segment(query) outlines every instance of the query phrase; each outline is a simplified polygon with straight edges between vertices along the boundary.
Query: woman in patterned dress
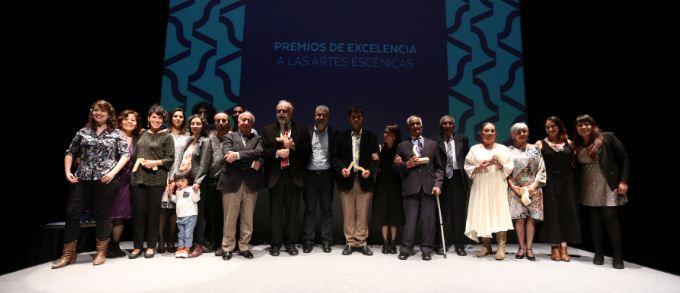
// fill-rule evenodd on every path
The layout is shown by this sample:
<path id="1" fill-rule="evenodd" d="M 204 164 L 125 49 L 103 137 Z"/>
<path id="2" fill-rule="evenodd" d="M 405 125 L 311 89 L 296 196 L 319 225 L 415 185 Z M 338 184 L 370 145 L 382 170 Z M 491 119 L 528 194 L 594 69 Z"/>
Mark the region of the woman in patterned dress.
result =
<path id="1" fill-rule="evenodd" d="M 580 221 L 576 196 L 576 188 L 573 171 L 573 143 L 568 138 L 567 131 L 564 124 L 560 118 L 553 116 L 547 118 L 544 125 L 547 136 L 542 140 L 537 141 L 535 145 L 540 149 L 544 160 L 548 180 L 543 188 L 544 202 L 544 221 L 542 225 L 541 240 L 546 243 L 551 243 L 551 259 L 555 261 L 570 261 L 567 248 L 568 243 L 581 243 L 581 236 Z"/>
<path id="2" fill-rule="evenodd" d="M 575 124 L 577 135 L 574 136 L 574 150 L 580 190 L 579 200 L 581 204 L 589 207 L 590 223 L 595 249 L 594 264 L 599 265 L 604 264 L 603 236 L 603 222 L 607 230 L 613 249 L 613 267 L 617 269 L 624 269 L 621 246 L 621 230 L 618 218 L 618 207 L 623 205 L 628 201 L 627 196 L 629 173 L 629 161 L 624 146 L 611 132 L 602 132 L 593 118 L 588 115 L 581 115 L 576 118 Z"/>
<path id="3" fill-rule="evenodd" d="M 186 145 L 191 139 L 185 126 L 185 120 L 184 113 L 182 108 L 175 108 L 170 113 L 171 117 L 170 126 L 168 129 L 173 139 L 175 151 L 175 160 L 168 174 L 166 191 L 161 199 L 161 208 L 159 230 L 159 239 L 158 252 L 163 254 L 166 250 L 173 254 L 175 250 L 174 243 L 174 237 L 176 229 L 176 219 L 175 204 L 170 200 L 168 195 L 175 191 L 174 184 L 174 175 L 177 171 L 181 160 L 182 153 Z"/>
<path id="4" fill-rule="evenodd" d="M 86 125 L 77 132 L 66 152 L 64 159 L 64 165 L 65 177 L 70 184 L 67 202 L 63 252 L 62 256 L 51 268 L 60 268 L 75 262 L 77 242 L 80 229 L 80 218 L 83 208 L 88 201 L 92 201 L 93 212 L 96 216 L 96 256 L 92 264 L 97 265 L 104 263 L 112 227 L 111 212 L 118 185 L 118 177 L 116 176 L 129 160 L 128 145 L 121 130 L 117 128 L 116 114 L 112 105 L 108 101 L 100 100 L 92 105 Z M 80 157 L 80 162 L 74 175 L 71 170 L 74 157 Z"/>
<path id="5" fill-rule="evenodd" d="M 510 130 L 511 135 L 514 145 L 509 147 L 510 153 L 515 167 L 512 173 L 508 179 L 508 197 L 511 217 L 515 222 L 515 228 L 519 244 L 519 250 L 515 257 L 520 260 L 526 256 L 531 261 L 535 261 L 535 257 L 533 253 L 532 248 L 535 233 L 536 221 L 543 221 L 543 196 L 541 187 L 545 185 L 546 181 L 546 174 L 544 162 L 540 151 L 536 146 L 528 143 L 528 126 L 524 123 L 515 123 Z"/>

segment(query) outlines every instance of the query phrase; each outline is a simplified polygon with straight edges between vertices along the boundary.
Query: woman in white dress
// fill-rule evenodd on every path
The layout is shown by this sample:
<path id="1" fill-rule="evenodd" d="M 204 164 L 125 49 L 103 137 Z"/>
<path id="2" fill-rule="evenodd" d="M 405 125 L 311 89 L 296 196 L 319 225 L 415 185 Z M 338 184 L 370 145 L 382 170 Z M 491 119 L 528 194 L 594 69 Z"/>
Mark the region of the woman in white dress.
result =
<path id="1" fill-rule="evenodd" d="M 503 260 L 505 256 L 505 247 L 507 231 L 513 229 L 513 224 L 511 219 L 507 195 L 508 184 L 506 179 L 512 172 L 514 165 L 507 147 L 496 143 L 496 129 L 494 124 L 487 122 L 482 125 L 480 136 L 482 143 L 472 146 L 466 157 L 464 167 L 466 172 L 472 181 L 465 232 L 466 236 L 475 241 L 481 236 L 483 246 L 476 256 L 481 257 L 490 254 L 492 233 L 496 233 L 498 245 L 496 260 Z"/>

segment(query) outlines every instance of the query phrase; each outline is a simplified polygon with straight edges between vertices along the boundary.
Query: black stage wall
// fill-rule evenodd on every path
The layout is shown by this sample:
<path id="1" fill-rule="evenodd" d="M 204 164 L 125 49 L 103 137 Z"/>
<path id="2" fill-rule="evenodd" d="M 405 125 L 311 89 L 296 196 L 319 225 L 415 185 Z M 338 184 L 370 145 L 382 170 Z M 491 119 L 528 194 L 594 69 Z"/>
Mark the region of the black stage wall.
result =
<path id="1" fill-rule="evenodd" d="M 111 101 L 118 110 L 132 108 L 143 114 L 149 105 L 160 100 L 162 69 L 168 1 L 123 3 L 114 1 L 95 2 L 79 1 L 64 3 L 40 1 L 29 3 L 10 3 L 8 10 L 11 14 L 9 67 L 11 76 L 2 96 L 8 104 L 2 119 L 7 128 L 7 138 L 1 149 L 8 158 L 5 167 L 8 189 L 5 204 L 5 232 L 1 240 L 5 254 L 0 274 L 30 266 L 31 246 L 43 223 L 63 220 L 67 186 L 63 176 L 63 152 L 75 132 L 84 124 L 90 104 L 101 97 Z M 525 61 L 526 97 L 532 140 L 543 137 L 542 120 L 549 115 L 556 115 L 564 119 L 572 132 L 574 118 L 581 113 L 593 114 L 603 129 L 615 132 L 626 146 L 632 163 L 632 178 L 630 184 L 630 201 L 620 212 L 624 236 L 624 255 L 626 260 L 678 274 L 680 257 L 674 250 L 672 223 L 677 222 L 675 213 L 679 204 L 672 171 L 678 164 L 673 151 L 677 142 L 670 119 L 675 112 L 667 105 L 672 98 L 672 79 L 678 68 L 670 62 L 678 57 L 670 44 L 677 32 L 670 32 L 671 19 L 662 7 L 648 7 L 632 1 L 617 2 L 615 6 L 590 3 L 544 3 L 540 1 L 520 1 Z M 592 249 L 585 211 L 582 220 L 584 243 L 579 247 Z M 261 113 L 258 117 L 258 127 L 271 122 L 273 118 Z M 306 120 L 304 113 L 297 113 L 297 120 Z"/>

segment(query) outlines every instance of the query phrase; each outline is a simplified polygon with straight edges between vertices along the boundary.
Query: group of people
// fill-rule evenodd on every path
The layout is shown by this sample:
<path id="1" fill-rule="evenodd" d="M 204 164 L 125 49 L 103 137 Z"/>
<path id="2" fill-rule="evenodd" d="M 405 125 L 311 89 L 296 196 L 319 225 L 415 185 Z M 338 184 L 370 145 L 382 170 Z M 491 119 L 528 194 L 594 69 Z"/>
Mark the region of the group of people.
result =
<path id="1" fill-rule="evenodd" d="M 403 226 L 398 258 L 404 260 L 415 254 L 417 223 L 421 225 L 422 240 L 419 244 L 422 260 L 431 260 L 433 253 L 446 254 L 451 244 L 459 256 L 466 256 L 465 244 L 470 240 L 484 243 L 476 256 L 481 257 L 491 254 L 491 238 L 495 232 L 498 244 L 495 259 L 504 260 L 507 231 L 515 229 L 520 246 L 515 258 L 536 260 L 532 249 L 537 222 L 543 221 L 542 241 L 552 243 L 551 260 L 570 261 L 567 244 L 581 242 L 577 202 L 588 207 L 595 248 L 594 264 L 604 264 L 603 222 L 613 247 L 613 267 L 623 268 L 620 226 L 616 208 L 626 203 L 629 162 L 623 145 L 613 134 L 601 131 L 592 116 L 582 115 L 576 119 L 574 141 L 569 139 L 563 122 L 555 116 L 545 120 L 546 138 L 529 144 L 527 124 L 517 123 L 510 128 L 513 144 L 508 147 L 496 142 L 496 126 L 489 122 L 481 124 L 480 143 L 470 147 L 467 136 L 455 132 L 455 118 L 445 114 L 439 121 L 440 133 L 432 138 L 423 137 L 423 119 L 415 114 L 406 118 L 408 137 L 402 141 L 399 125 L 386 125 L 381 144 L 376 135 L 363 127 L 364 111 L 353 105 L 347 112 L 349 128 L 341 132 L 329 125 L 330 108 L 321 104 L 315 108 L 313 127 L 308 127 L 293 120 L 294 108 L 291 102 L 284 100 L 277 102 L 275 122 L 264 126 L 259 134 L 254 128 L 255 116 L 239 104 L 232 109 L 233 128 L 229 127 L 229 114 L 212 110 L 205 104 L 194 106 L 194 114 L 185 121 L 183 108 L 177 108 L 168 114 L 158 103 L 149 107 L 147 129 L 140 128 L 140 114 L 130 109 L 117 115 L 110 102 L 99 100 L 92 105 L 86 126 L 78 131 L 66 152 L 64 165 L 69 187 L 63 255 L 52 267 L 59 268 L 75 262 L 81 212 L 88 201 L 96 220 L 96 265 L 104 263 L 106 257 L 126 256 L 119 246 L 124 220 L 132 217 L 134 246 L 128 258 L 153 257 L 155 253 L 174 252 L 176 257 L 196 257 L 209 250 L 228 261 L 236 254 L 251 259 L 250 242 L 253 231 L 253 215 L 259 189 L 269 190 L 271 227 L 269 254 L 277 257 L 283 250 L 290 255 L 299 254 L 296 244 L 302 243 L 303 253 L 311 253 L 316 243 L 315 212 L 319 204 L 322 214 L 320 244 L 324 252 L 331 253 L 333 237 L 332 200 L 336 185 L 341 202 L 345 244 L 343 256 L 358 252 L 369 256 L 373 254 L 367 243 L 369 231 L 368 210 L 372 206 L 373 224 L 380 227 L 384 254 L 397 254 L 397 228 Z M 174 240 L 175 226 L 179 229 L 177 248 Z M 436 228 L 443 222 L 447 232 Z M 163 128 L 169 115 L 169 128 Z M 213 118 L 214 127 L 206 120 Z"/>

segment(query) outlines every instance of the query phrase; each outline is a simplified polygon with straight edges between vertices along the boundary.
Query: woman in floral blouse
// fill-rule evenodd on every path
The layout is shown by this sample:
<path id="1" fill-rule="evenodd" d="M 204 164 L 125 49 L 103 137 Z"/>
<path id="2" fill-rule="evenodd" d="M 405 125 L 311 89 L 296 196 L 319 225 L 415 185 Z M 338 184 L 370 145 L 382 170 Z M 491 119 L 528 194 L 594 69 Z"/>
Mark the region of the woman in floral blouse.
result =
<path id="1" fill-rule="evenodd" d="M 528 126 L 524 123 L 517 123 L 512 126 L 510 130 L 514 145 L 509 147 L 511 156 L 515 167 L 508 179 L 508 194 L 511 218 L 515 221 L 515 228 L 519 244 L 519 250 L 515 257 L 520 260 L 526 256 L 531 261 L 535 261 L 535 257 L 533 253 L 532 248 L 535 232 L 535 221 L 543 221 L 543 196 L 541 187 L 545 185 L 546 181 L 546 174 L 544 162 L 540 151 L 536 146 L 528 143 Z"/>
<path id="2" fill-rule="evenodd" d="M 118 188 L 118 180 L 116 176 L 129 159 L 128 146 L 123 133 L 117 126 L 115 110 L 109 102 L 100 99 L 92 105 L 86 125 L 77 132 L 66 152 L 64 163 L 65 177 L 70 184 L 66 212 L 63 255 L 52 267 L 53 269 L 62 267 L 75 262 L 78 235 L 80 230 L 80 218 L 83 208 L 87 202 L 92 202 L 93 211 L 96 216 L 96 256 L 92 264 L 97 265 L 104 263 L 112 227 L 111 215 L 113 200 Z M 79 162 L 75 174 L 71 172 L 74 157 L 79 157 Z"/>

